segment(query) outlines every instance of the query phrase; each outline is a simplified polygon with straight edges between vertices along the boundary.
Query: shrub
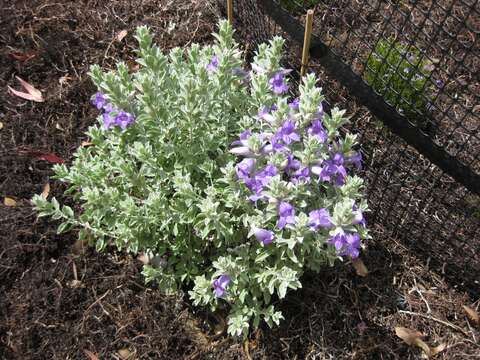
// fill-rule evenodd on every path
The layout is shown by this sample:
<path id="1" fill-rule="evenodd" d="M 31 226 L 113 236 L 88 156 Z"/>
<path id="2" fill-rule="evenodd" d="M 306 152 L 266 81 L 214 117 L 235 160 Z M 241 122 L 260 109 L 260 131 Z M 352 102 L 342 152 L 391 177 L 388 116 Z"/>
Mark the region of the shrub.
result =
<path id="1" fill-rule="evenodd" d="M 431 63 L 425 59 L 416 47 L 407 45 L 390 38 L 391 39 L 380 39 L 372 52 L 368 58 L 365 73 L 365 80 L 392 105 L 396 107 L 398 111 L 414 121 L 418 126 L 425 127 L 429 110 L 429 97 L 434 89 L 429 82 L 429 80 L 433 67 Z"/>
<path id="2" fill-rule="evenodd" d="M 96 65 L 92 68 L 91 77 L 99 89 L 92 102 L 103 112 L 88 132 L 92 146 L 80 147 L 71 166 L 55 165 L 56 178 L 70 185 L 67 191 L 82 206 L 76 215 L 70 207 L 36 196 L 33 200 L 41 216 L 47 215 L 63 221 L 59 228 L 60 233 L 76 226 L 82 239 L 88 239 L 100 251 L 111 245 L 134 254 L 145 252 L 154 258 L 143 270 L 147 282 L 156 281 L 160 289 L 169 294 L 186 286 L 195 305 L 229 308 L 228 329 L 230 334 L 247 336 L 250 325 L 257 326 L 261 320 L 278 324 L 283 315 L 273 307 L 274 297 L 284 298 L 288 289 L 301 288 L 300 277 L 307 268 L 316 271 L 338 259 L 358 256 L 360 240 L 368 238 L 363 215 L 366 205 L 361 196 L 362 179 L 348 173 L 351 166 L 360 166 L 361 155 L 352 150 L 357 138 L 350 134 L 340 138 L 339 128 L 347 122 L 343 111 L 334 108 L 330 115 L 323 112 L 321 92 L 313 75 L 303 78 L 299 98 L 288 102 L 288 71 L 280 67 L 283 39 L 277 38 L 260 46 L 249 73 L 242 69 L 242 55 L 232 37 L 233 31 L 227 22 L 221 22 L 215 44 L 211 46 L 192 45 L 188 50 L 173 49 L 167 57 L 153 43 L 147 27 L 140 27 L 137 31 L 140 70 L 132 75 L 121 62 L 115 71 L 104 73 Z"/>

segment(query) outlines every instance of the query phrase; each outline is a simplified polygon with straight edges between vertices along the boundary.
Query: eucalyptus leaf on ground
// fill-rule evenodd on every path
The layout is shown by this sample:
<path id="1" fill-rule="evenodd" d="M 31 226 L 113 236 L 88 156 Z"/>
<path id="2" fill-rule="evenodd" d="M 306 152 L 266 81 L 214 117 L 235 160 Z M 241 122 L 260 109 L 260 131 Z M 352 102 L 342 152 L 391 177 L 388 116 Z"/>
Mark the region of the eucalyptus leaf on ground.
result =
<path id="1" fill-rule="evenodd" d="M 19 91 L 14 89 L 9 86 L 8 85 L 8 90 L 14 95 L 21 98 L 37 102 L 44 102 L 44 99 L 41 92 L 30 84 L 22 79 L 20 77 L 16 76 L 17 79 L 25 90 L 27 91 L 25 92 Z"/>
<path id="2" fill-rule="evenodd" d="M 421 332 L 407 328 L 403 327 L 396 327 L 395 330 L 396 335 L 401 339 L 408 345 L 417 347 L 421 349 L 426 357 L 430 358 L 436 355 L 446 349 L 446 344 L 443 343 L 437 346 L 432 348 L 428 345 L 422 340 L 424 336 Z"/>

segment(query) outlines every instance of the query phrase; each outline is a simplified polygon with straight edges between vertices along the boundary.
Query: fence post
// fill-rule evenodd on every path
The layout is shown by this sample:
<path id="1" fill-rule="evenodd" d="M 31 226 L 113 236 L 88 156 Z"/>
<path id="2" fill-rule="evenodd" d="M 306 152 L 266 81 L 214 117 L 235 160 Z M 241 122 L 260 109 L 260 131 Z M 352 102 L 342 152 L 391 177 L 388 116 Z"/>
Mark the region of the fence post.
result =
<path id="1" fill-rule="evenodd" d="M 306 18 L 304 38 L 302 54 L 300 75 L 303 77 L 305 74 L 308 66 L 309 56 L 310 42 L 311 38 L 313 21 L 313 17 L 314 11 L 310 9 L 307 12 Z"/>
<path id="2" fill-rule="evenodd" d="M 227 17 L 230 24 L 231 25 L 233 25 L 233 0 L 227 0 Z"/>

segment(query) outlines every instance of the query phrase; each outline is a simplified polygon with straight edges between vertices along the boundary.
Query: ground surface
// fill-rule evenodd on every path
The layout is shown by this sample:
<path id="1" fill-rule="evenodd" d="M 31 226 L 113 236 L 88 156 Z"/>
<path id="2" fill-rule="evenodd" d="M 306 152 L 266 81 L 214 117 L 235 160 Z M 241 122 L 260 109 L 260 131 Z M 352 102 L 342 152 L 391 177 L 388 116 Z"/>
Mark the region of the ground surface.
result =
<path id="1" fill-rule="evenodd" d="M 35 158 L 35 151 L 54 153 L 68 161 L 74 151 L 85 139 L 83 133 L 97 114 L 88 103 L 94 88 L 86 74 L 90 64 L 97 63 L 108 69 L 117 58 L 132 62 L 135 43 L 132 34 L 136 25 L 149 24 L 157 35 L 156 41 L 166 49 L 191 43 L 209 41 L 215 22 L 215 10 L 203 2 L 146 0 L 136 2 L 121 0 L 108 2 L 96 1 L 57 2 L 43 1 L 0 1 L 0 116 L 0 196 L 14 199 L 17 206 L 0 206 L 0 359 L 115 359 L 129 356 L 133 359 L 255 359 L 419 359 L 420 351 L 405 344 L 395 336 L 394 327 L 403 326 L 424 332 L 428 345 L 446 344 L 447 348 L 435 358 L 442 359 L 480 359 L 479 334 L 466 320 L 461 305 L 480 306 L 479 302 L 451 287 L 395 240 L 384 236 L 381 227 L 374 228 L 374 238 L 363 258 L 370 272 L 365 279 L 357 276 L 350 264 L 341 264 L 318 275 L 306 275 L 303 280 L 304 288 L 289 295 L 280 306 L 287 318 L 278 329 L 262 328 L 252 336 L 247 346 L 228 338 L 211 336 L 205 312 L 193 309 L 184 297 L 163 297 L 157 290 L 144 286 L 139 261 L 121 253 L 99 254 L 90 249 L 80 250 L 75 244 L 76 234 L 56 235 L 56 224 L 48 220 L 38 220 L 28 201 L 36 193 L 41 193 L 46 183 L 50 184 L 50 194 L 68 202 L 62 195 L 63 186 L 51 179 L 51 163 Z M 7 85 L 18 87 L 14 76 L 20 77 L 42 90 L 46 101 L 40 104 L 22 100 L 6 92 Z M 122 29 L 129 31 L 124 39 L 117 41 L 116 37 Z"/>

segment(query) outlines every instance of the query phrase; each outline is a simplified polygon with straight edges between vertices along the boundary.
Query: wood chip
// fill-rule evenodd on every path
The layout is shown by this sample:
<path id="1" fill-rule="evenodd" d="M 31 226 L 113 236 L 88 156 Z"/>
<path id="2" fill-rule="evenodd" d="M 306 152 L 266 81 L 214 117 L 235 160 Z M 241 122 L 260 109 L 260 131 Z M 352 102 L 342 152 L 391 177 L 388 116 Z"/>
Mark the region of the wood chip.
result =
<path id="1" fill-rule="evenodd" d="M 93 146 L 94 144 L 88 141 L 82 141 L 81 146 L 82 147 L 84 147 Z"/>
<path id="2" fill-rule="evenodd" d="M 368 269 L 360 258 L 357 258 L 352 260 L 352 264 L 358 276 L 364 277 L 367 276 L 368 273 Z"/>
<path id="3" fill-rule="evenodd" d="M 47 182 L 44 186 L 42 191 L 41 196 L 42 197 L 45 199 L 47 199 L 50 191 L 50 184 Z"/>
<path id="4" fill-rule="evenodd" d="M 126 30 L 121 30 L 121 31 L 117 33 L 116 38 L 115 36 L 116 41 L 120 42 L 125 38 L 128 33 L 128 31 Z"/>
<path id="5" fill-rule="evenodd" d="M 122 360 L 129 360 L 133 359 L 134 354 L 127 348 L 124 348 L 117 351 L 117 352 L 119 356 Z"/>
<path id="6" fill-rule="evenodd" d="M 16 202 L 13 198 L 8 197 L 4 197 L 4 205 L 7 206 L 11 207 L 15 207 L 17 203 Z"/>
<path id="7" fill-rule="evenodd" d="M 88 245 L 88 243 L 86 239 L 77 239 L 77 241 L 73 244 L 72 249 L 72 253 L 75 255 L 80 255 L 84 254 Z"/>
<path id="8" fill-rule="evenodd" d="M 89 359 L 90 360 L 99 360 L 98 356 L 90 351 L 84 349 L 83 351 L 85 354 Z"/>
<path id="9" fill-rule="evenodd" d="M 475 310 L 468 306 L 464 305 L 463 304 L 463 308 L 469 320 L 474 324 L 478 326 L 480 325 L 480 319 L 479 315 Z"/>

